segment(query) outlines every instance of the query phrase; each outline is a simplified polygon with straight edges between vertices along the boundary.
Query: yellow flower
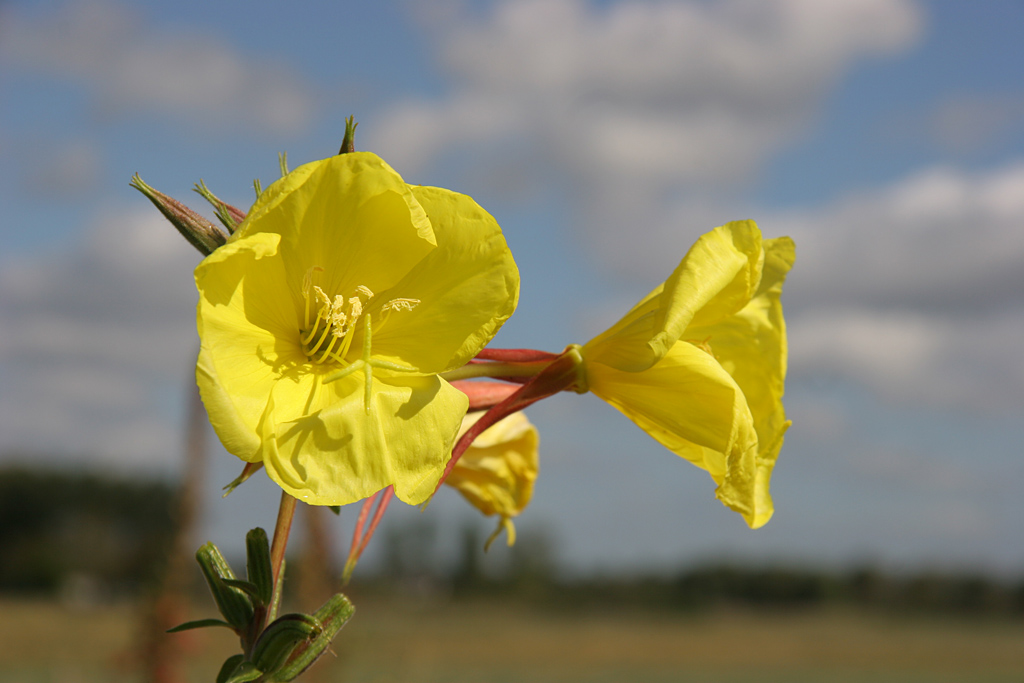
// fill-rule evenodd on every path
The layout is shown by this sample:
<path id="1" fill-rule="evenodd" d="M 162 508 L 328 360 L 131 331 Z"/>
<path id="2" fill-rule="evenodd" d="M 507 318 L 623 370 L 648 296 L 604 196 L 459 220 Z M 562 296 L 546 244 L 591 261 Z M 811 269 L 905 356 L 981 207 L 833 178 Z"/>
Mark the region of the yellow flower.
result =
<path id="1" fill-rule="evenodd" d="M 795 246 L 788 237 L 763 241 L 754 221 L 740 221 L 721 226 L 701 237 L 670 276 L 613 326 L 580 349 L 584 362 L 586 388 L 614 406 L 670 450 L 709 472 L 718 485 L 716 496 L 755 529 L 767 522 L 774 511 L 768 482 L 788 425 L 782 403 L 787 355 L 785 326 L 780 299 L 783 282 L 795 259 Z"/>
<path id="2" fill-rule="evenodd" d="M 410 186 L 375 154 L 349 153 L 301 166 L 265 190 L 232 238 L 197 266 L 195 277 L 200 296 L 196 318 L 201 344 L 196 377 L 212 423 L 226 449 L 247 462 L 263 462 L 270 477 L 291 495 L 312 504 L 348 504 L 392 484 L 399 499 L 418 505 L 431 495 L 441 475 L 467 407 L 467 398 L 436 374 L 461 366 L 483 348 L 516 307 L 519 282 L 518 272 L 497 223 L 469 197 L 438 188 Z"/>
<path id="3" fill-rule="evenodd" d="M 536 429 L 521 411 L 506 417 L 482 432 L 461 456 L 445 482 L 456 489 L 475 507 L 487 516 L 500 515 L 498 527 L 486 542 L 485 548 L 490 546 L 503 529 L 507 531 L 509 547 L 515 543 L 515 530 L 511 519 L 519 514 L 530 502 L 539 468 L 538 455 L 539 436 Z M 479 420 L 484 412 L 469 413 L 464 419 L 460 436 Z"/>

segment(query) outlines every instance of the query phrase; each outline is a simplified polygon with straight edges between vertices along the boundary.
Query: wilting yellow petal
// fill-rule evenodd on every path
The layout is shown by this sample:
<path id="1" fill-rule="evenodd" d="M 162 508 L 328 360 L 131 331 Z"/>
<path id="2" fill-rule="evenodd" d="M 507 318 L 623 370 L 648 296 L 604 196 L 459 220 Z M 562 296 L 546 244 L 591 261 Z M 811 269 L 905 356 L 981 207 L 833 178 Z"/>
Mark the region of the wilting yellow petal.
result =
<path id="1" fill-rule="evenodd" d="M 692 247 L 668 279 L 645 297 L 618 322 L 586 344 L 584 353 L 588 358 L 625 371 L 636 372 L 649 368 L 662 358 L 681 336 L 688 325 L 718 321 L 740 310 L 755 293 L 761 274 L 763 258 L 760 232 L 753 221 L 736 221 L 719 227 L 702 236 Z"/>
<path id="2" fill-rule="evenodd" d="M 475 507 L 485 515 L 500 515 L 498 530 L 507 529 L 510 546 L 514 543 L 515 533 L 510 519 L 519 514 L 530 502 L 539 469 L 538 447 L 539 439 L 537 431 L 522 412 L 511 414 L 485 430 L 465 452 L 456 464 L 445 483 L 455 488 Z M 482 416 L 483 412 L 467 414 L 460 431 L 460 437 Z"/>
<path id="3" fill-rule="evenodd" d="M 635 306 L 621 321 L 581 348 L 589 389 L 620 410 L 666 447 L 710 472 L 717 483 L 716 497 L 743 515 L 750 527 L 762 526 L 772 516 L 773 506 L 767 485 L 788 425 L 782 404 L 786 366 L 786 338 L 780 298 L 784 279 L 794 260 L 795 250 L 790 238 L 763 241 L 753 221 L 740 221 L 717 228 L 699 239 L 669 279 Z"/>

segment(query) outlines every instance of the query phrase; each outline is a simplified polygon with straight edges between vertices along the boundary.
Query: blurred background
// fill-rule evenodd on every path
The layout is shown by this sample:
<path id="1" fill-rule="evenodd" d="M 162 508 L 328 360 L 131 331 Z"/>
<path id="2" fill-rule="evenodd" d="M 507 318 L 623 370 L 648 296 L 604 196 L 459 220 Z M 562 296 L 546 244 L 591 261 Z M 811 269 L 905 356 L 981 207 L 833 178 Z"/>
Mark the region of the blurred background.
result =
<path id="1" fill-rule="evenodd" d="M 857 671 L 901 670 L 905 680 L 1019 680 L 1024 666 L 1024 456 L 1024 5 L 1016 0 L 807 0 L 691 2 L 547 0 L 400 2 L 151 2 L 7 0 L 0 9 L 0 592 L 0 673 L 6 680 L 135 680 L 131 626 L 164 570 L 160 548 L 173 537 L 177 488 L 183 477 L 196 340 L 192 270 L 200 257 L 127 182 L 135 171 L 157 189 L 202 209 L 191 185 L 201 178 L 225 201 L 248 208 L 254 179 L 275 180 L 281 150 L 294 166 L 336 153 L 348 114 L 359 120 L 356 149 L 378 152 L 410 183 L 442 186 L 470 194 L 500 222 L 523 276 L 519 309 L 494 344 L 557 351 L 601 332 L 669 273 L 698 235 L 729 220 L 754 218 L 766 236 L 792 235 L 798 255 L 783 296 L 791 343 L 786 405 L 793 422 L 772 481 L 777 515 L 757 532 L 714 500 L 710 477 L 675 457 L 594 396 L 557 396 L 527 412 L 541 432 L 541 474 L 516 547 L 478 548 L 493 525 L 447 489 L 424 512 L 394 504 L 360 566 L 353 594 L 361 613 L 338 639 L 389 647 L 339 645 L 335 671 L 351 680 L 723 680 L 859 680 Z M 187 552 L 209 539 L 239 558 L 246 529 L 273 526 L 279 492 L 261 474 L 223 500 L 219 491 L 241 468 L 206 427 L 193 442 L 208 442 Z M 40 628 L 55 621 L 123 643 L 101 656 L 89 646 L 55 668 L 24 660 L 41 639 L 29 626 L 46 604 Z M 356 510 L 322 518 L 320 573 L 346 551 Z M 834 617 L 835 605 L 875 605 L 874 616 Z M 222 657 L 192 644 L 213 663 L 195 673 L 203 681 Z M 734 608 L 785 607 L 772 618 Z M 618 664 L 600 662 L 612 651 L 633 652 Z M 310 533 L 305 522 L 296 530 L 295 554 Z M 198 617 L 213 607 L 198 591 Z M 539 650 L 548 669 L 528 668 Z"/>

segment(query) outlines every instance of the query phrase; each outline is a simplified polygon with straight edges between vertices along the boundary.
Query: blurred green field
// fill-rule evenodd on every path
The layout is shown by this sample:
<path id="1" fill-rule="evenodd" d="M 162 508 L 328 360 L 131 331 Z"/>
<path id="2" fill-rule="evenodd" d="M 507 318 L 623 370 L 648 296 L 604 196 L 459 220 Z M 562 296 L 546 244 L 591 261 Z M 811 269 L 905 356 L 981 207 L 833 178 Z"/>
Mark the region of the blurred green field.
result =
<path id="1" fill-rule="evenodd" d="M 300 680 L 359 682 L 586 682 L 625 681 L 635 682 L 766 683 L 927 683 L 1004 682 L 1024 680 L 1024 622 L 996 619 L 931 619 L 872 615 L 849 612 L 762 613 L 722 611 L 699 615 L 658 615 L 641 612 L 609 614 L 542 612 L 509 602 L 472 603 L 417 599 L 404 604 L 355 596 L 358 613 L 336 640 L 334 650 Z M 114 683 L 143 680 L 139 658 L 141 611 L 133 606 L 74 608 L 55 603 L 0 600 L 0 683 Z M 184 646 L 189 681 L 212 681 L 221 660 L 235 650 L 231 635 L 223 630 L 172 635 Z M 194 615 L 203 617 L 212 606 L 200 605 Z"/>

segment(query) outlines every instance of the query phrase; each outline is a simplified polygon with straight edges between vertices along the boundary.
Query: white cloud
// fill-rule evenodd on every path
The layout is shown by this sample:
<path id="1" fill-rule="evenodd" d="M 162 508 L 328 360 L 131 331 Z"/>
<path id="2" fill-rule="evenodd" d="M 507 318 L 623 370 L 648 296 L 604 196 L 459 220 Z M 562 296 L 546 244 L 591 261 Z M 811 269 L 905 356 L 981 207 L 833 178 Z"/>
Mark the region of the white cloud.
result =
<path id="1" fill-rule="evenodd" d="M 577 177 L 587 193 L 599 196 L 614 175 L 653 185 L 655 192 L 672 188 L 680 182 L 730 183 L 753 170 L 813 118 L 818 100 L 853 61 L 902 49 L 915 40 L 921 23 L 918 11 L 909 0 L 792 1 L 767 3 L 732 0 L 720 3 L 621 2 L 601 9 L 577 0 L 512 0 L 499 3 L 482 22 L 439 21 L 437 41 L 442 60 L 453 80 L 453 96 L 440 102 L 402 102 L 376 126 L 373 144 L 403 169 L 413 168 L 443 149 L 513 137 Z"/>
<path id="2" fill-rule="evenodd" d="M 791 317 L 789 328 L 791 372 L 798 377 L 813 373 L 838 376 L 867 386 L 889 400 L 913 404 L 965 409 L 976 412 L 1013 413 L 1024 401 L 1024 360 L 1019 351 L 1019 341 L 1024 338 L 1024 309 L 1019 308 L 990 315 L 965 318 L 946 315 L 928 315 L 913 311 L 876 311 L 868 309 L 817 309 Z"/>
<path id="3" fill-rule="evenodd" d="M 803 306 L 817 303 L 867 305 L 976 313 L 1017 302 L 1024 287 L 1024 171 L 1024 164 L 1015 164 L 984 173 L 967 173 L 948 168 L 927 169 L 879 191 L 850 196 L 822 208 L 768 218 L 762 224 L 770 234 L 790 234 L 797 240 L 799 270 L 795 272 L 790 294 L 792 302 Z"/>
<path id="4" fill-rule="evenodd" d="M 190 274 L 200 257 L 155 210 L 111 211 L 97 217 L 78 244 L 37 257 L 5 262 L 0 268 L 0 364 L 5 380 L 0 389 L 0 452 L 46 452 L 81 455 L 134 466 L 164 467 L 175 461 L 181 442 L 173 416 L 180 414 L 191 379 L 191 367 L 197 346 L 194 324 L 195 288 Z"/>
<path id="5" fill-rule="evenodd" d="M 180 116 L 205 124 L 230 125 L 282 133 L 303 130 L 315 112 L 311 86 L 299 75 L 278 64 L 240 54 L 213 35 L 201 33 L 163 33 L 153 30 L 129 7 L 105 0 L 80 0 L 67 3 L 55 13 L 42 16 L 8 10 L 0 27 L 0 59 L 12 66 L 86 84 L 93 90 L 93 105 L 99 113 L 155 111 L 167 116 Z"/>

